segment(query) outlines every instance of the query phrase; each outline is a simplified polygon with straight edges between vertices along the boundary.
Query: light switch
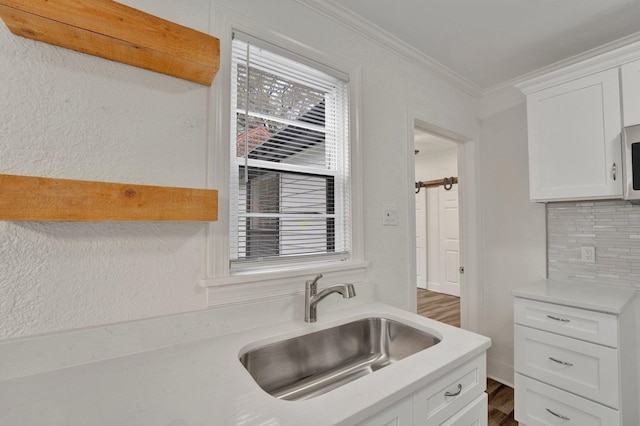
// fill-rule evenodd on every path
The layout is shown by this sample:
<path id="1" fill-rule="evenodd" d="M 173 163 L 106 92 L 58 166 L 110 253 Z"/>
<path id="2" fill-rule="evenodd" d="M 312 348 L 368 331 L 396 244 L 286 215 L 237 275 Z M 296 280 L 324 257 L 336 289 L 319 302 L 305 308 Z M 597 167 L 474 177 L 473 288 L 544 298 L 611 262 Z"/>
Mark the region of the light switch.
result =
<path id="1" fill-rule="evenodd" d="M 385 204 L 383 207 L 383 225 L 388 226 L 396 226 L 398 223 L 398 212 L 396 204 Z"/>

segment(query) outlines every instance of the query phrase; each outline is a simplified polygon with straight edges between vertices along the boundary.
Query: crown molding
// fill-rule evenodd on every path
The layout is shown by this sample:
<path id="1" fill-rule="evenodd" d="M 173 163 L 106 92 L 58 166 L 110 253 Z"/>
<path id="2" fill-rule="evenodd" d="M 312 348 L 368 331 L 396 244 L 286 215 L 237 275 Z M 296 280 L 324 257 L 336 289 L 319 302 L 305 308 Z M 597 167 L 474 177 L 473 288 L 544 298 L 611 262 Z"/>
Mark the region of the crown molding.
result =
<path id="1" fill-rule="evenodd" d="M 640 31 L 628 36 L 587 51 L 555 63 L 502 84 L 500 86 L 514 86 L 526 94 L 561 83 L 622 65 L 640 58 Z M 494 89 L 491 88 L 484 93 Z"/>
<path id="2" fill-rule="evenodd" d="M 350 29 L 376 44 L 389 50 L 401 57 L 434 74 L 455 87 L 478 99 L 515 87 L 527 94 L 545 86 L 556 84 L 616 66 L 640 58 L 640 32 L 638 32 L 525 74 L 484 89 L 401 40 L 340 4 L 335 0 L 295 0 L 300 4 Z"/>
<path id="3" fill-rule="evenodd" d="M 476 98 L 482 98 L 483 91 L 481 87 L 448 68 L 374 24 L 351 11 L 334 0 L 295 0 L 300 4 L 352 30 L 371 41 L 387 49 L 405 59 L 427 70 L 455 87 Z"/>

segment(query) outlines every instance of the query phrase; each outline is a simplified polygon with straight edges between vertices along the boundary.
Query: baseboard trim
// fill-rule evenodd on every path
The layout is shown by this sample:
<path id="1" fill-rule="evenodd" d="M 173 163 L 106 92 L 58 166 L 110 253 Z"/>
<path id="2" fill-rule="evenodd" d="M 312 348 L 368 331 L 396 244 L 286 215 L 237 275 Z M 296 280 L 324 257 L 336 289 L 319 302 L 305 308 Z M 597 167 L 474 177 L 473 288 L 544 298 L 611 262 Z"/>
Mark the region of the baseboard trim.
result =
<path id="1" fill-rule="evenodd" d="M 514 388 L 514 369 L 513 365 L 507 364 L 501 361 L 496 360 L 489 357 L 487 359 L 487 377 L 510 387 Z"/>

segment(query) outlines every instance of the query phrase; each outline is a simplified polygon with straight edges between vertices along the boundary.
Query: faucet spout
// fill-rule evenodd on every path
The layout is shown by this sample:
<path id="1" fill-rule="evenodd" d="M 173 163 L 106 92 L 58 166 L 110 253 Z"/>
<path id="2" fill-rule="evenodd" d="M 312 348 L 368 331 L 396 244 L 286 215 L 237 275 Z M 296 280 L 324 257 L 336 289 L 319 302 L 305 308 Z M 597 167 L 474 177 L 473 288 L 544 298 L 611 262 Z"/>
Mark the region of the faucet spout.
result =
<path id="1" fill-rule="evenodd" d="M 326 288 L 318 293 L 317 290 L 317 283 L 320 278 L 322 278 L 322 274 L 319 274 L 312 280 L 305 282 L 305 322 L 317 322 L 317 304 L 328 295 L 334 293 L 339 293 L 345 298 L 350 298 L 356 295 L 354 284 L 341 284 Z"/>

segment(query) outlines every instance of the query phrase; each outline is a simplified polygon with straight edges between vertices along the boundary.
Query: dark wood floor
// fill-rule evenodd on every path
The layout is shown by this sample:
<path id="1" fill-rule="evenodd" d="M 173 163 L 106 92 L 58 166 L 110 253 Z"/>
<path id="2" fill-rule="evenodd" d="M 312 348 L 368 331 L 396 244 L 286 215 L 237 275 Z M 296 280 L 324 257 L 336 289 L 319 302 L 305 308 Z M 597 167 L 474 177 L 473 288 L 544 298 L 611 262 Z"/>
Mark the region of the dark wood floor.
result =
<path id="1" fill-rule="evenodd" d="M 417 293 L 417 312 L 419 315 L 434 319 L 460 328 L 460 301 L 459 297 L 454 296 L 418 288 Z"/>
<path id="2" fill-rule="evenodd" d="M 487 379 L 488 408 L 488 426 L 517 426 L 518 422 L 514 418 L 514 390 L 508 386 L 491 379 Z"/>
<path id="3" fill-rule="evenodd" d="M 417 314 L 430 318 L 455 326 L 460 327 L 460 298 L 440 293 L 417 288 Z M 489 401 L 488 414 L 488 426 L 516 426 L 519 424 L 514 419 L 514 393 L 512 388 L 489 378 L 487 381 L 487 392 Z"/>

